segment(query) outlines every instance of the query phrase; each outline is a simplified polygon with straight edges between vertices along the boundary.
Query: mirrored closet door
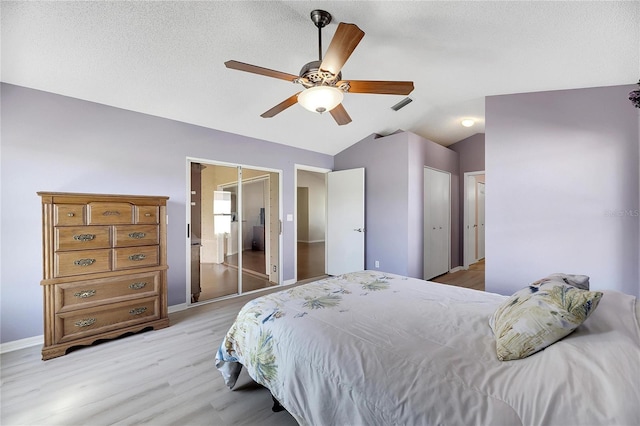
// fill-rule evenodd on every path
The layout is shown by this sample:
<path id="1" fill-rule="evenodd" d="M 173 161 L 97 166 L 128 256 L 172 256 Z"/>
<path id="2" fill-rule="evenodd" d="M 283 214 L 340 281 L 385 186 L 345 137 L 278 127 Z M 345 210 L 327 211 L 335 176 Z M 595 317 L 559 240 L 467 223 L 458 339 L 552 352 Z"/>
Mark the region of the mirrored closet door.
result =
<path id="1" fill-rule="evenodd" d="M 190 303 L 202 302 L 264 289 L 279 284 L 280 220 L 279 196 L 280 172 L 241 166 L 191 160 L 189 165 L 191 172 L 190 194 L 191 204 L 189 247 L 191 259 L 190 278 Z"/>

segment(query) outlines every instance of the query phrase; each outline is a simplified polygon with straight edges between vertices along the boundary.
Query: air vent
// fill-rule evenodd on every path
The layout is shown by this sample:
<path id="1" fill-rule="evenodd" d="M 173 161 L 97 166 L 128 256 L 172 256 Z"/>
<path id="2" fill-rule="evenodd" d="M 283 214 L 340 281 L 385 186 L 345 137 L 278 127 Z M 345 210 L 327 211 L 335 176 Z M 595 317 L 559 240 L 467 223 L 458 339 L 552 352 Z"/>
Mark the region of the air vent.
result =
<path id="1" fill-rule="evenodd" d="M 397 112 L 399 110 L 407 105 L 412 102 L 412 99 L 408 97 L 407 97 L 390 108 Z"/>

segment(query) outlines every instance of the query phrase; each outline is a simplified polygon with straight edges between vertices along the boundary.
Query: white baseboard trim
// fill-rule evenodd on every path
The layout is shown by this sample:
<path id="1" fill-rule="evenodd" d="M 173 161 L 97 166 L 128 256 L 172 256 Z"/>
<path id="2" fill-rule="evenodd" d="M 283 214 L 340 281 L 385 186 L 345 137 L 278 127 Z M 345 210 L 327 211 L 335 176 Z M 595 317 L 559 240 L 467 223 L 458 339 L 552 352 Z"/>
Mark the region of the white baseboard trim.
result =
<path id="1" fill-rule="evenodd" d="M 170 314 L 176 312 L 182 311 L 187 309 L 188 307 L 186 303 L 182 303 L 182 304 L 173 305 L 168 307 L 168 313 Z"/>
<path id="2" fill-rule="evenodd" d="M 0 354 L 2 354 L 26 348 L 34 346 L 43 345 L 44 343 L 44 336 L 42 335 L 22 339 L 8 342 L 0 344 Z M 181 303 L 183 304 L 173 305 L 168 307 L 168 313 L 178 312 L 187 309 L 187 303 Z"/>
<path id="3" fill-rule="evenodd" d="M 45 344 L 44 343 L 44 336 L 42 335 L 22 339 L 8 342 L 0 344 L 0 354 L 2 354 L 26 348 Z"/>
<path id="4" fill-rule="evenodd" d="M 290 280 L 285 280 L 283 284 L 284 285 L 286 286 L 287 285 L 295 284 L 297 281 L 294 279 L 288 279 Z"/>
<path id="5" fill-rule="evenodd" d="M 454 268 L 449 271 L 450 273 L 454 273 L 460 271 L 464 269 L 462 266 L 458 266 Z"/>

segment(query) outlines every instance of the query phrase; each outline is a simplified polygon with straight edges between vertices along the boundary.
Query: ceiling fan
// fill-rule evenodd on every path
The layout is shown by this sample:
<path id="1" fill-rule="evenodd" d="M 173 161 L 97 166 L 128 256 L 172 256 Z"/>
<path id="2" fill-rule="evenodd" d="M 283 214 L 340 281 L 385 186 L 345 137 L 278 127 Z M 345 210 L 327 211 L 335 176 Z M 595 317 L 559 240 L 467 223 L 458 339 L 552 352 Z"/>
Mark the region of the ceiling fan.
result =
<path id="1" fill-rule="evenodd" d="M 225 62 L 227 68 L 234 69 L 289 81 L 304 86 L 303 90 L 293 95 L 262 114 L 262 118 L 271 118 L 298 102 L 305 108 L 313 112 L 322 113 L 328 111 L 339 125 L 345 125 L 352 121 L 341 102 L 345 93 L 381 94 L 407 95 L 415 88 L 412 81 L 384 81 L 346 80 L 342 79 L 341 69 L 361 40 L 365 33 L 354 24 L 344 23 L 339 23 L 338 27 L 323 59 L 322 56 L 322 28 L 331 22 L 332 17 L 328 12 L 321 10 L 312 10 L 311 19 L 318 29 L 319 47 L 319 60 L 310 62 L 304 65 L 299 75 L 290 74 L 232 60 Z"/>

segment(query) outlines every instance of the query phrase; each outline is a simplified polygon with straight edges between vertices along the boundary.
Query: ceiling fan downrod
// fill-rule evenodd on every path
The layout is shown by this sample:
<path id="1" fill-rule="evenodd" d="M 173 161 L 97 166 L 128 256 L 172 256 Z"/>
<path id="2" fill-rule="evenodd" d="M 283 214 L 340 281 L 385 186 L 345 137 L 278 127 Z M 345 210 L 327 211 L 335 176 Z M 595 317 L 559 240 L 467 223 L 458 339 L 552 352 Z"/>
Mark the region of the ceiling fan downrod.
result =
<path id="1" fill-rule="evenodd" d="M 314 23 L 318 30 L 318 49 L 319 61 L 322 61 L 322 28 L 329 24 L 331 21 L 332 17 L 330 13 L 326 11 L 322 10 L 313 10 L 310 15 L 311 19 Z"/>

